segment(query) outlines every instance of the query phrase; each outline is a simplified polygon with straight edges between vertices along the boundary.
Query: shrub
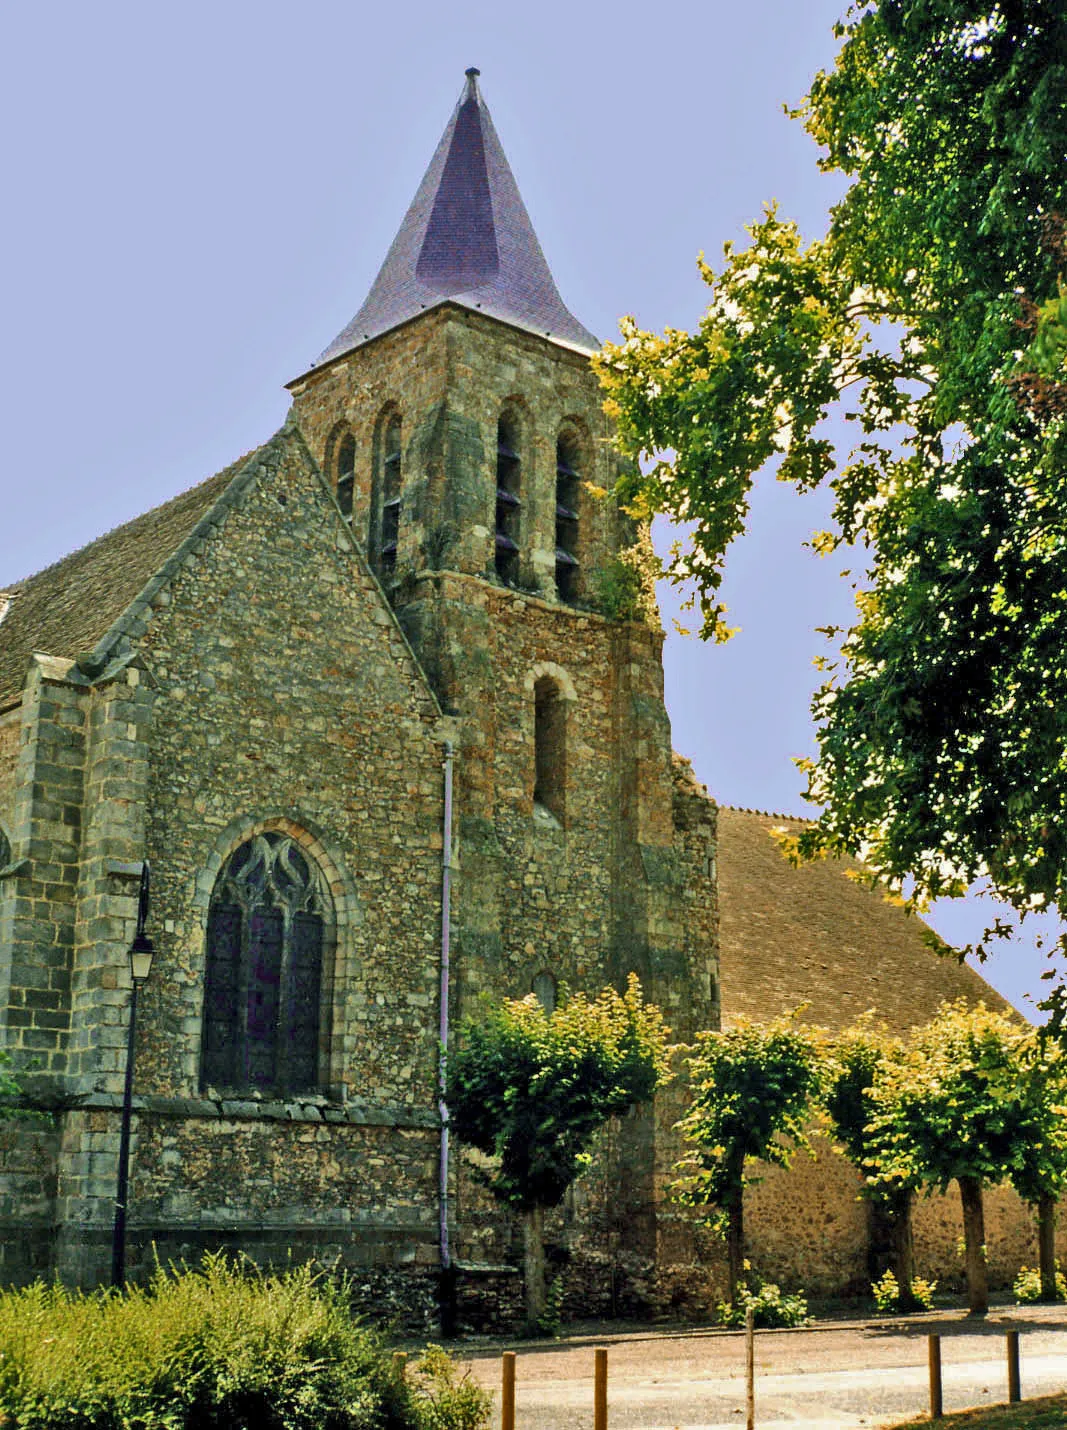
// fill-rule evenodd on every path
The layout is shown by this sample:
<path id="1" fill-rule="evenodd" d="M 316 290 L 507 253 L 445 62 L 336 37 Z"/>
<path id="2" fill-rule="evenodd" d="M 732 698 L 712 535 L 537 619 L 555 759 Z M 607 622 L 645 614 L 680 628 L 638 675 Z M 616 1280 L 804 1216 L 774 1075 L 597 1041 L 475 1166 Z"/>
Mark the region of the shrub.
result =
<path id="1" fill-rule="evenodd" d="M 902 1295 L 897 1279 L 891 1269 L 887 1269 L 881 1279 L 872 1283 L 871 1289 L 877 1310 L 883 1314 L 906 1311 L 920 1310 L 927 1311 L 933 1308 L 933 1297 L 937 1287 L 937 1282 L 931 1282 L 921 1278 L 912 1278 L 910 1296 Z"/>
<path id="2" fill-rule="evenodd" d="M 767 1328 L 804 1326 L 809 1323 L 807 1302 L 803 1294 L 783 1295 L 775 1283 L 763 1283 L 756 1290 L 740 1287 L 734 1303 L 718 1303 L 715 1322 L 726 1327 L 744 1327 L 749 1306 L 753 1309 L 755 1326 Z"/>
<path id="3" fill-rule="evenodd" d="M 1035 1303 L 1041 1300 L 1041 1281 L 1039 1269 L 1022 1266 L 1013 1284 L 1013 1293 L 1018 1303 L 1023 1304 Z M 1057 1260 L 1056 1264 L 1055 1279 L 1058 1300 L 1067 1300 L 1067 1282 Z"/>
<path id="4" fill-rule="evenodd" d="M 207 1256 L 198 1271 L 157 1272 L 147 1288 L 81 1294 L 42 1284 L 0 1295 L 0 1423 L 8 1421 L 19 1430 L 109 1430 L 123 1425 L 145 1430 L 375 1430 L 474 1430 L 487 1423 L 484 1399 L 468 1395 L 469 1383 L 453 1381 L 450 1363 L 432 1347 L 407 1380 L 398 1371 L 380 1336 L 350 1317 L 345 1288 L 304 1266 L 272 1276 L 230 1263 L 222 1256 Z"/>

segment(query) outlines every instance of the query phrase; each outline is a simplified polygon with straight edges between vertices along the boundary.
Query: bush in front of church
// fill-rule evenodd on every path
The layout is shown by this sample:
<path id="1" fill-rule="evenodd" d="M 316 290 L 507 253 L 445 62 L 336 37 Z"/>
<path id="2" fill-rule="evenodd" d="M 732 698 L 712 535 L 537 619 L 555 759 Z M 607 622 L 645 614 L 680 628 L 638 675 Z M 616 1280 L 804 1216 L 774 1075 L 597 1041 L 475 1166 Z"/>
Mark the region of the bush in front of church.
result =
<path id="1" fill-rule="evenodd" d="M 132 1424 L 147 1430 L 403 1430 L 479 1430 L 488 1423 L 489 1397 L 466 1378 L 458 1378 L 446 1353 L 433 1346 L 405 1373 L 404 1362 L 395 1360 L 379 1334 L 351 1318 L 344 1285 L 302 1266 L 275 1276 L 210 1255 L 197 1270 L 157 1271 L 148 1287 L 83 1294 L 42 1283 L 0 1295 L 0 1424 L 19 1430 L 105 1430 Z"/>

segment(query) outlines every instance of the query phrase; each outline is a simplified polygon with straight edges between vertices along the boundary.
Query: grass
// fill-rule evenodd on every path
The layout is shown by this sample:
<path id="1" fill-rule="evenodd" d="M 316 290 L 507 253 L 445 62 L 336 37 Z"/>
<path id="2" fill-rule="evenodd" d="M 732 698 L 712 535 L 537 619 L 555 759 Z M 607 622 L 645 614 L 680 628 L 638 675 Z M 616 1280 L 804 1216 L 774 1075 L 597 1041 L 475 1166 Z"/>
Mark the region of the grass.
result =
<path id="1" fill-rule="evenodd" d="M 890 1430 L 916 1430 L 934 1425 L 950 1430 L 1047 1430 L 1051 1427 L 1067 1427 L 1067 1395 L 1057 1395 L 1051 1397 L 1027 1400 L 1017 1405 L 1003 1405 L 974 1409 L 948 1415 L 932 1422 L 927 1415 L 894 1425 Z"/>

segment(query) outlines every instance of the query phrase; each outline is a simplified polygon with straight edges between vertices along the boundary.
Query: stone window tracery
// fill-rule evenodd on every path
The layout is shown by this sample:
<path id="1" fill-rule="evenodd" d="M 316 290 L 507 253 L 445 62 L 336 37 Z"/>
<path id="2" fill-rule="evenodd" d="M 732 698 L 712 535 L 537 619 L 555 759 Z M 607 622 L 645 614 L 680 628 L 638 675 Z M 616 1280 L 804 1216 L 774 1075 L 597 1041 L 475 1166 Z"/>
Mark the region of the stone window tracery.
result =
<path id="1" fill-rule="evenodd" d="M 270 831 L 255 835 L 233 851 L 217 878 L 208 913 L 200 1086 L 292 1093 L 309 1092 L 320 1082 L 320 1041 L 323 962 L 332 922 L 332 902 L 321 873 L 290 836 Z"/>

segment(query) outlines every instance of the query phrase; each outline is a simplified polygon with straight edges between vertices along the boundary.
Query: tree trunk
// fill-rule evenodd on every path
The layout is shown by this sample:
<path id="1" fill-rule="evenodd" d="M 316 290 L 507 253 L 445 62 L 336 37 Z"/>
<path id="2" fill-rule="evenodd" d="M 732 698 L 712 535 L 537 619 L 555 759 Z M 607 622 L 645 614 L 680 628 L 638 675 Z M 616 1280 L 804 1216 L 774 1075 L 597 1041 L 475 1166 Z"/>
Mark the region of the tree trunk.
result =
<path id="1" fill-rule="evenodd" d="M 736 1304 L 738 1288 L 745 1283 L 744 1268 L 743 1188 L 739 1187 L 726 1204 L 727 1222 L 728 1279 L 729 1299 L 732 1305 Z"/>
<path id="2" fill-rule="evenodd" d="M 1041 1300 L 1045 1302 L 1054 1302 L 1059 1299 L 1056 1282 L 1055 1235 L 1056 1217 L 1056 1198 L 1050 1194 L 1043 1194 L 1038 1199 L 1037 1208 L 1039 1261 L 1041 1288 Z"/>
<path id="3" fill-rule="evenodd" d="M 914 1276 L 914 1259 L 912 1221 L 911 1217 L 914 1193 L 911 1189 L 890 1194 L 886 1204 L 891 1264 L 899 1289 L 902 1308 L 906 1310 L 915 1309 L 916 1304 L 912 1296 L 912 1283 Z"/>
<path id="4" fill-rule="evenodd" d="M 961 1196 L 964 1230 L 966 1267 L 969 1301 L 969 1313 L 973 1315 L 985 1315 L 988 1310 L 988 1292 L 985 1247 L 984 1215 L 982 1183 L 980 1178 L 962 1175 L 958 1180 Z"/>
<path id="5" fill-rule="evenodd" d="M 524 1238 L 524 1269 L 527 1330 L 531 1335 L 539 1331 L 539 1322 L 545 1311 L 547 1300 L 544 1243 L 544 1207 L 536 1207 L 524 1214 L 523 1222 Z"/>

